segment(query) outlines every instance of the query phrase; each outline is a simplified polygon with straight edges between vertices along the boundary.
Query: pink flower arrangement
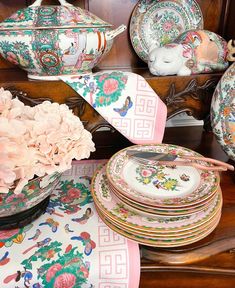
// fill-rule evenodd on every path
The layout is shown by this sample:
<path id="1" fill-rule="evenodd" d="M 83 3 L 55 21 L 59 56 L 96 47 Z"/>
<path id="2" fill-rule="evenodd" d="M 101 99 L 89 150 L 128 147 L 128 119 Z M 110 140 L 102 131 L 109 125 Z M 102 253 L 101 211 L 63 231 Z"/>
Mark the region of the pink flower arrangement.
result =
<path id="1" fill-rule="evenodd" d="M 16 98 L 12 99 L 12 94 L 8 91 L 0 87 L 0 193 L 8 193 L 9 189 L 14 188 L 14 193 L 19 194 L 28 181 L 36 176 L 40 176 L 49 175 L 57 172 L 61 173 L 70 168 L 73 159 L 79 160 L 90 156 L 90 152 L 96 151 L 93 143 L 91 133 L 84 129 L 83 125 L 79 118 L 73 114 L 65 104 L 52 103 L 46 101 L 34 107 L 27 106 Z"/>

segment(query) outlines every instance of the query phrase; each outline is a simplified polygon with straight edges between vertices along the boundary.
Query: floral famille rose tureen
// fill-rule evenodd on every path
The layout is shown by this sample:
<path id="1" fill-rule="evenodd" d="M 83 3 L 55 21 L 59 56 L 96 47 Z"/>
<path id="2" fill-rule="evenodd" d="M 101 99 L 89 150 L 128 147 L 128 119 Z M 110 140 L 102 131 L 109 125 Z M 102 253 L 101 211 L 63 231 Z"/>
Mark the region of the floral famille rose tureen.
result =
<path id="1" fill-rule="evenodd" d="M 12 63 L 18 65 L 28 72 L 28 77 L 34 79 L 57 80 L 59 75 L 77 75 L 90 73 L 92 69 L 111 48 L 114 37 L 125 30 L 127 26 L 123 25 L 112 31 L 112 25 L 100 19 L 88 11 L 72 5 L 63 0 L 59 0 L 61 5 L 57 6 L 41 6 L 42 0 L 36 0 L 32 6 L 19 10 L 14 14 L 0 23 L 0 52 L 3 57 Z"/>

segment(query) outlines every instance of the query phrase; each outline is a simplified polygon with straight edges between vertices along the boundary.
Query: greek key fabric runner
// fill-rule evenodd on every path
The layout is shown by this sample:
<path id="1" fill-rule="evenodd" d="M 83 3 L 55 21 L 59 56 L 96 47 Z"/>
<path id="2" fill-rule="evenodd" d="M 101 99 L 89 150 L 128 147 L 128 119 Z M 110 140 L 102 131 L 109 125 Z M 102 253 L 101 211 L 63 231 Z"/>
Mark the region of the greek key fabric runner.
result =
<path id="1" fill-rule="evenodd" d="M 143 77 L 132 72 L 112 71 L 109 70 L 83 76 L 60 76 L 60 79 L 69 85 L 80 95 L 108 122 L 117 130 L 133 143 L 138 144 L 161 143 L 164 133 L 166 122 L 167 110 L 166 106 Z"/>
<path id="2" fill-rule="evenodd" d="M 57 288 L 135 288 L 139 287 L 140 267 L 140 257 L 138 244 L 132 242 L 110 230 L 101 220 L 96 213 L 90 192 L 91 177 L 99 164 L 105 161 L 88 160 L 73 163 L 72 169 L 63 174 L 60 182 L 53 192 L 47 211 L 33 223 L 23 228 L 19 229 L 0 231 L 0 288 L 48 288 L 52 287 Z"/>

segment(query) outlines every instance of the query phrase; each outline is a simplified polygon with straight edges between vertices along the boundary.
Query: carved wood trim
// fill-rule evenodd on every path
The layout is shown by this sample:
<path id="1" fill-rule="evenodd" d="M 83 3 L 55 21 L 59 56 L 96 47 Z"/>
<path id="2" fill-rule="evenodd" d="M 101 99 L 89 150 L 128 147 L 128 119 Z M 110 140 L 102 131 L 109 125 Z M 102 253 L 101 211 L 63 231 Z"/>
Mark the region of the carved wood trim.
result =
<path id="1" fill-rule="evenodd" d="M 69 108 L 73 110 L 74 114 L 80 118 L 85 128 L 92 133 L 96 132 L 98 129 L 103 128 L 108 128 L 112 130 L 114 130 L 114 128 L 108 123 L 94 110 L 92 111 L 92 115 L 89 116 L 91 117 L 86 117 L 86 111 L 89 106 L 84 99 L 79 96 L 75 97 L 69 97 L 65 100 L 65 104 L 68 105 Z M 50 98 L 42 97 L 44 98 L 33 98 L 29 96 L 26 92 L 19 90 L 18 90 L 11 86 L 12 87 L 5 87 L 5 89 L 10 91 L 12 93 L 13 97 L 16 97 L 21 101 L 27 105 L 32 106 L 38 105 L 44 101 L 48 101 L 52 102 L 54 101 Z"/>
<path id="2" fill-rule="evenodd" d="M 165 98 L 165 102 L 168 108 L 168 119 L 172 118 L 172 117 L 181 112 L 186 112 L 190 115 L 194 116 L 195 118 L 200 120 L 205 119 L 209 112 L 209 109 L 213 92 L 217 84 L 218 80 L 214 79 L 209 79 L 202 85 L 198 85 L 197 79 L 192 79 L 187 85 L 183 91 L 176 92 L 175 82 L 171 84 L 167 95 Z M 195 102 L 198 102 L 199 105 L 195 105 Z"/>

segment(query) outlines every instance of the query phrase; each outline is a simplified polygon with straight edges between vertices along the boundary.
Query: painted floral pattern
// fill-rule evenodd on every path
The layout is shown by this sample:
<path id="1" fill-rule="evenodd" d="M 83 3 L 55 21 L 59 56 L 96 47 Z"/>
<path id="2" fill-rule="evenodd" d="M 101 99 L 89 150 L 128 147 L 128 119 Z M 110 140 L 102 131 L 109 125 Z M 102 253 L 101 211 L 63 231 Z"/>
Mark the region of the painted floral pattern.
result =
<path id="1" fill-rule="evenodd" d="M 33 19 L 33 15 L 34 15 L 32 7 L 27 9 L 21 9 L 19 10 L 14 14 L 3 21 L 3 23 L 4 23 L 8 24 L 5 26 L 9 27 L 13 26 L 15 27 L 17 25 L 21 25 L 22 22 L 31 22 Z"/>
<path id="2" fill-rule="evenodd" d="M 20 244 L 24 241 L 26 234 L 26 232 L 30 230 L 32 227 L 32 225 L 28 225 L 23 228 L 19 228 L 10 230 L 4 230 L 0 231 L 0 248 L 4 246 L 7 247 L 11 247 L 14 243 L 16 244 Z"/>
<path id="3" fill-rule="evenodd" d="M 106 175 L 103 175 L 103 176 L 100 181 L 100 185 L 102 189 L 102 197 L 106 199 L 110 199 L 110 195 L 109 190 L 107 187 L 108 187 L 108 180 Z"/>
<path id="4" fill-rule="evenodd" d="M 115 214 L 120 216 L 121 218 L 126 219 L 132 216 L 138 215 L 133 211 L 125 207 L 125 205 L 121 203 L 117 203 L 116 207 L 115 207 L 112 209 Z"/>
<path id="5" fill-rule="evenodd" d="M 26 66 L 29 71 L 33 71 L 35 70 L 35 66 L 34 66 L 32 57 L 30 53 L 30 49 L 28 45 L 23 42 L 19 41 L 12 42 L 6 41 L 0 41 L 0 51 L 4 58 L 13 64 L 19 65 L 21 68 L 25 68 Z"/>
<path id="6" fill-rule="evenodd" d="M 104 21 L 88 11 L 84 10 L 79 7 L 68 7 L 63 5 L 53 6 L 40 6 L 28 7 L 19 10 L 11 16 L 0 23 L 0 34 L 1 38 L 0 45 L 0 52 L 4 58 L 16 65 L 18 65 L 29 73 L 29 77 L 34 79 L 41 76 L 77 75 L 90 73 L 92 69 L 111 48 L 113 40 L 106 37 L 106 32 L 112 29 L 112 25 Z M 75 53 L 68 53 L 69 49 L 69 45 L 77 48 Z M 20 45 L 19 49 L 15 48 Z M 47 29 L 51 27 L 54 29 Z"/>
<path id="7" fill-rule="evenodd" d="M 165 171 L 165 167 L 163 166 L 154 167 L 150 165 L 141 165 L 136 168 L 136 172 L 137 176 L 136 178 L 139 182 L 144 184 L 148 184 L 152 183 L 157 189 L 161 188 L 165 190 L 172 191 L 176 191 L 179 186 L 178 180 L 173 178 L 169 177 Z"/>
<path id="8" fill-rule="evenodd" d="M 213 95 L 211 107 L 211 122 L 213 131 L 218 141 L 223 149 L 231 159 L 235 160 L 235 64 L 232 64 L 229 68 L 225 73 L 220 81 L 217 86 L 215 91 Z"/>
<path id="9" fill-rule="evenodd" d="M 180 34 L 184 31 L 184 27 L 182 26 L 180 17 L 172 11 L 170 11 L 164 10 L 164 13 L 160 14 L 156 14 L 150 26 L 150 37 L 156 37 L 156 32 L 157 30 L 159 35 L 158 37 L 161 44 L 163 45 L 170 42 L 173 38 L 174 39 Z M 163 23 L 161 24 L 163 25 L 159 25 L 159 22 Z"/>
<path id="10" fill-rule="evenodd" d="M 56 188 L 52 194 L 49 206 L 47 212 L 36 220 L 31 224 L 22 228 L 10 230 L 0 231 L 0 265 L 1 269 L 0 278 L 0 288 L 10 288 L 14 287 L 21 288 L 41 288 L 45 287 L 50 288 L 85 288 L 98 287 L 103 281 L 99 270 L 99 266 L 107 255 L 112 256 L 116 248 L 117 251 L 124 250 L 127 256 L 129 252 L 129 245 L 138 254 L 138 245 L 133 243 L 128 243 L 126 239 L 118 235 L 113 235 L 113 240 L 102 242 L 102 231 L 107 231 L 104 233 L 114 233 L 99 219 L 94 206 L 90 191 L 91 178 L 96 168 L 102 160 L 96 161 L 80 161 L 73 165 L 71 170 L 65 172 Z M 140 266 L 135 270 L 133 275 L 130 275 L 129 266 L 130 260 L 128 255 L 127 259 L 122 258 L 122 263 L 125 274 L 123 278 L 119 280 L 115 266 L 109 277 L 109 281 L 115 285 L 124 285 L 129 287 L 131 279 L 140 273 Z M 130 257 L 134 257 L 131 253 Z M 138 287 L 137 283 L 134 287 Z M 103 251 L 104 256 L 101 256 Z"/>
<path id="11" fill-rule="evenodd" d="M 76 214 L 83 206 L 92 202 L 92 198 L 89 191 L 88 187 L 84 184 L 80 182 L 74 182 L 74 180 L 66 180 L 60 182 L 60 186 L 57 186 L 58 195 L 57 193 L 56 196 L 57 197 L 53 197 L 50 202 L 48 207 L 47 210 L 52 215 L 56 207 L 58 210 L 57 214 L 60 211 L 64 213 L 69 215 Z"/>
<path id="12" fill-rule="evenodd" d="M 26 185 L 24 187 L 20 194 L 16 194 L 12 191 L 6 194 L 0 193 L 0 203 L 1 207 L 0 214 L 1 217 L 6 216 L 13 213 L 18 213 L 30 208 L 34 206 L 50 195 L 51 191 L 59 181 L 60 174 L 56 173 L 49 176 L 39 177 L 32 180 Z"/>
<path id="13" fill-rule="evenodd" d="M 148 62 L 149 49 L 153 46 L 161 46 L 172 41 L 179 35 L 186 30 L 199 29 L 203 29 L 203 17 L 199 5 L 195 0 L 174 1 L 162 0 L 164 1 L 146 0 L 141 0 L 135 8 L 132 14 L 130 25 L 130 36 L 133 47 L 137 54 L 143 61 Z"/>
<path id="14" fill-rule="evenodd" d="M 227 49 L 227 42 L 223 38 L 216 34 L 212 32 L 205 30 L 199 30 L 195 31 L 187 31 L 179 35 L 174 41 L 175 43 L 182 44 L 183 50 L 183 57 L 187 58 L 186 65 L 191 71 L 192 74 L 196 74 L 217 71 L 225 70 L 228 66 L 228 62 L 226 61 Z"/>
<path id="15" fill-rule="evenodd" d="M 4 27 L 19 27 L 30 28 L 33 26 L 39 27 L 58 26 L 62 27 L 75 26 L 76 23 L 78 27 L 84 27 L 91 26 L 91 24 L 98 26 L 110 26 L 110 25 L 94 15 L 77 7 L 69 9 L 65 6 L 43 6 L 29 7 L 19 10 L 11 16 L 4 20 L 1 24 Z"/>
<path id="16" fill-rule="evenodd" d="M 122 94 L 122 92 L 125 88 L 128 78 L 129 77 L 120 71 L 114 71 L 111 73 L 105 73 L 97 75 L 91 77 L 88 75 L 83 77 L 80 81 L 74 82 L 70 85 L 76 90 L 82 89 L 83 91 L 82 95 L 86 98 L 86 97 L 90 97 L 90 104 L 94 107 L 102 107 L 109 106 L 113 103 L 117 102 Z"/>
<path id="17" fill-rule="evenodd" d="M 169 213 L 167 216 L 151 215 L 145 212 L 138 210 L 133 211 L 133 208 L 124 204 L 115 194 L 110 191 L 111 201 L 101 198 L 101 188 L 99 184 L 100 179 L 106 170 L 105 165 L 97 170 L 94 176 L 94 186 L 92 190 L 92 194 L 95 202 L 99 208 L 103 215 L 103 219 L 108 221 L 114 228 L 116 223 L 120 232 L 128 232 L 122 227 L 128 227 L 129 231 L 132 235 L 134 239 L 136 240 L 138 233 L 137 231 L 143 231 L 147 233 L 153 232 L 153 234 L 160 232 L 162 233 L 167 232 L 178 232 L 196 228 L 220 214 L 222 206 L 222 195 L 219 189 L 206 208 L 200 211 L 186 215 L 177 215 L 169 217 Z M 168 247 L 164 245 L 168 243 L 168 238 L 162 239 L 157 243 L 150 236 L 147 241 L 148 243 L 155 244 L 155 246 L 162 245 L 158 247 Z M 178 243 L 183 239 L 176 238 Z M 135 231 L 136 233 L 132 232 L 130 231 Z"/>

